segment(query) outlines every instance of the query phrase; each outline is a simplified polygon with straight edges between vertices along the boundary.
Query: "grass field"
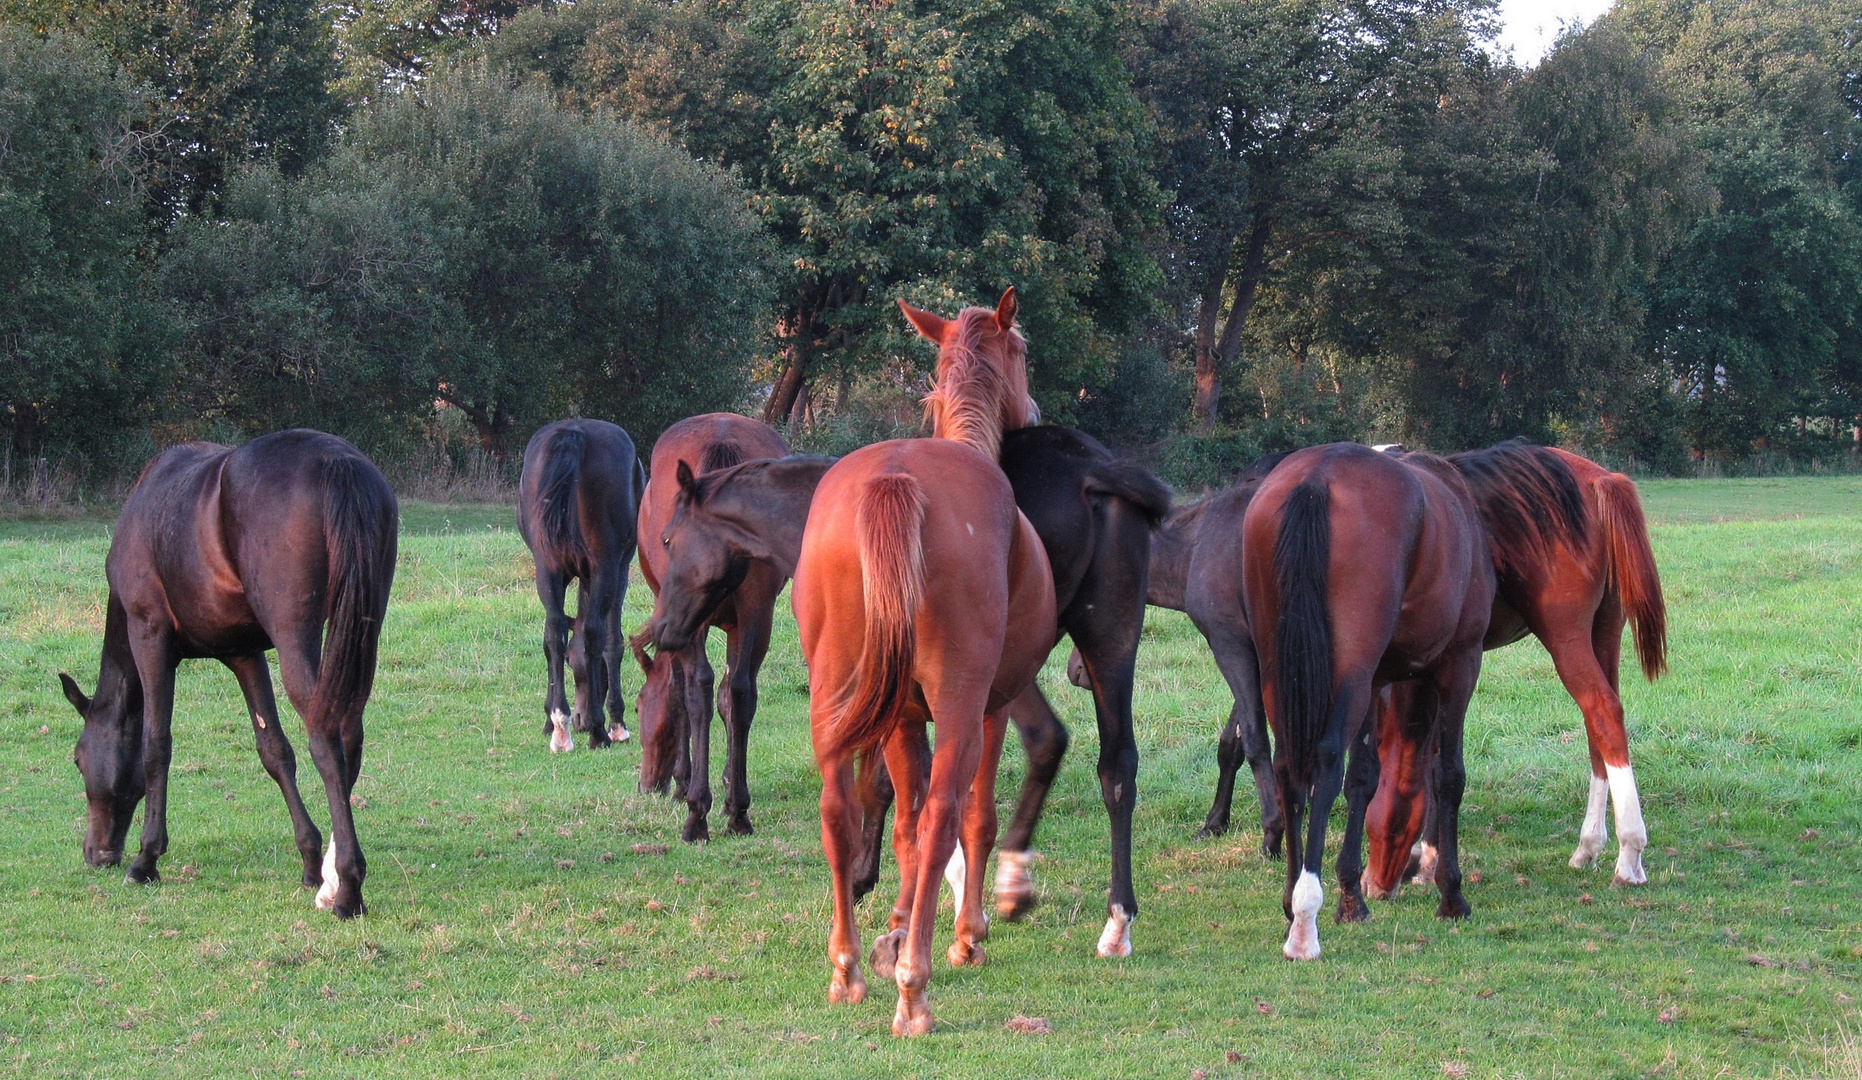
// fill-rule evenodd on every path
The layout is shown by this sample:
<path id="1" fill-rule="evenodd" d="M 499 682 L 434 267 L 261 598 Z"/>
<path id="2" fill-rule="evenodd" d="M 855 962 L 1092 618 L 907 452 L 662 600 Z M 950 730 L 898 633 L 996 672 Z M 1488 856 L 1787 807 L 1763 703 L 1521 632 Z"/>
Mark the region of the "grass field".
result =
<path id="1" fill-rule="evenodd" d="M 1213 738 L 1228 701 L 1204 645 L 1183 617 L 1153 612 L 1140 662 L 1137 954 L 1123 962 L 1094 959 L 1107 864 L 1089 700 L 1059 677 L 1060 649 L 1043 680 L 1076 738 L 1037 841 L 1042 904 L 1029 921 L 995 926 L 987 968 L 935 971 L 936 1034 L 913 1042 L 890 1038 L 891 987 L 850 1009 L 826 1004 L 827 875 L 819 844 L 802 670 L 786 609 L 765 675 L 751 770 L 757 835 L 688 848 L 677 841 L 683 808 L 634 791 L 635 749 L 550 757 L 541 734 L 541 620 L 524 551 L 505 508 L 408 505 L 370 728 L 357 820 L 370 865 L 368 916 L 345 925 L 311 909 L 279 795 L 259 767 L 234 678 L 217 664 L 190 662 L 179 683 L 166 883 L 140 888 L 81 864 L 82 787 L 69 759 L 79 721 L 57 691 L 58 670 L 95 680 L 108 521 L 0 522 L 0 1075 L 32 1076 L 1194 1076 L 1571 1077 L 1862 1076 L 1856 998 L 1862 995 L 1862 479 L 1647 483 L 1644 487 L 1671 612 L 1671 677 L 1624 687 L 1651 838 L 1645 889 L 1609 888 L 1614 841 L 1596 872 L 1567 869 L 1587 785 L 1582 723 L 1536 643 L 1491 654 L 1471 714 L 1463 847 L 1474 917 L 1457 926 L 1435 921 L 1433 896 L 1412 888 L 1363 926 L 1339 927 L 1324 921 L 1325 958 L 1307 966 L 1281 960 L 1280 868 L 1258 859 L 1250 811 L 1230 838 L 1194 841 L 1214 775 Z M 327 817 L 296 718 L 286 715 L 314 817 Z M 1016 1014 L 1048 1020 L 1045 1036 L 1005 1028 Z M 868 942 L 886 907 L 869 901 L 861 910 Z M 1020 780 L 1015 752 L 1004 761 L 1004 799 Z M 635 587 L 628 625 L 645 616 L 648 594 Z"/>

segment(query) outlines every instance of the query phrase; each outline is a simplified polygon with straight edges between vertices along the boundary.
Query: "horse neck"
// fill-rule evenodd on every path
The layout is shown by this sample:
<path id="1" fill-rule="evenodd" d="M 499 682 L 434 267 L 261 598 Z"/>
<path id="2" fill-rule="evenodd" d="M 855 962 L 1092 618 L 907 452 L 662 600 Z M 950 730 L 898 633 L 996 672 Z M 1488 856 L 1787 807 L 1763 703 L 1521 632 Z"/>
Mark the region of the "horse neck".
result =
<path id="1" fill-rule="evenodd" d="M 782 575 L 792 576 L 801 552 L 803 532 L 816 488 L 835 459 L 819 459 L 805 461 L 779 462 L 739 478 L 738 482 L 714 495 L 712 511 L 762 540 Z"/>
<path id="2" fill-rule="evenodd" d="M 1151 537 L 1147 601 L 1150 605 L 1179 611 L 1184 610 L 1189 570 L 1201 521 L 1209 499 L 1174 511 L 1154 530 Z"/>
<path id="3" fill-rule="evenodd" d="M 949 345 L 940 362 L 939 383 L 932 396 L 939 405 L 935 412 L 934 436 L 971 445 L 991 460 L 998 461 L 1011 395 L 1026 398 L 1025 375 L 1019 379 L 998 369 L 978 352 L 963 343 Z"/>
<path id="4" fill-rule="evenodd" d="M 104 709 L 93 708 L 93 714 L 114 717 L 119 724 L 141 724 L 141 680 L 129 642 L 126 612 L 113 589 L 108 600 L 105 630 L 95 702 Z"/>

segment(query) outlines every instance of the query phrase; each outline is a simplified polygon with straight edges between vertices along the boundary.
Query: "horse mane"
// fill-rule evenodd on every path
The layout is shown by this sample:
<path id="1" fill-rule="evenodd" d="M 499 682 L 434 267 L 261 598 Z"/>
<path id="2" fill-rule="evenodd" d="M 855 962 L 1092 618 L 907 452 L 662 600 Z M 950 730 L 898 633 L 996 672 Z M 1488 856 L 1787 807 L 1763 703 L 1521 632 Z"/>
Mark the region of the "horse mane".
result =
<path id="1" fill-rule="evenodd" d="M 1447 459 L 1467 485 L 1486 528 L 1498 567 L 1505 571 L 1515 571 L 1526 564 L 1548 559 L 1556 547 L 1582 548 L 1588 539 L 1590 520 L 1580 482 L 1566 463 L 1551 449 L 1515 439 L 1482 449 L 1455 454 Z"/>
<path id="2" fill-rule="evenodd" d="M 1039 418 L 1027 415 L 1017 404 L 1029 401 L 1025 361 L 1025 347 L 1018 332 L 1009 331 L 1013 351 L 1006 369 L 998 367 L 972 345 L 982 332 L 984 319 L 994 324 L 995 313 L 988 308 L 968 307 L 955 318 L 956 329 L 941 346 L 934 389 L 925 397 L 926 419 L 932 424 L 934 436 L 970 444 L 993 460 L 999 460 L 1002 431 L 1029 425 Z"/>
<path id="3" fill-rule="evenodd" d="M 740 464 L 744 459 L 744 453 L 740 444 L 729 439 L 707 444 L 704 449 L 698 471 L 701 475 Z"/>

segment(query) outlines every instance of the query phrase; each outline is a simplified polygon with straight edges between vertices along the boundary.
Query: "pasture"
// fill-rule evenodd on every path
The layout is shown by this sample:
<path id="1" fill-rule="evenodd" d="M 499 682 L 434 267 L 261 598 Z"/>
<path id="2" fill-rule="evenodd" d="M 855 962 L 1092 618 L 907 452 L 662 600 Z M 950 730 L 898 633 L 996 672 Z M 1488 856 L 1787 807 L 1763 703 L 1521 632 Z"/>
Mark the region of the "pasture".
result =
<path id="1" fill-rule="evenodd" d="M 751 748 L 754 837 L 681 845 L 682 805 L 634 791 L 634 747 L 551 756 L 543 743 L 541 614 L 510 508 L 407 505 L 357 801 L 370 914 L 345 925 L 311 908 L 278 791 L 260 769 L 234 677 L 216 663 L 187 662 L 179 679 L 165 883 L 139 888 L 81 863 L 83 793 L 69 756 L 80 723 L 57 689 L 58 670 L 95 680 L 108 520 L 0 522 L 0 1075 L 37 1076 L 1129 1076 L 1862 1076 L 1856 999 L 1862 990 L 1862 478 L 1644 483 L 1671 618 L 1671 676 L 1652 686 L 1626 676 L 1624 697 L 1651 836 L 1645 889 L 1610 889 L 1614 837 L 1596 871 L 1566 867 L 1583 809 L 1587 765 L 1580 719 L 1536 642 L 1490 654 L 1471 710 L 1462 843 L 1473 917 L 1456 926 L 1434 920 L 1434 891 L 1409 888 L 1365 926 L 1334 926 L 1329 862 L 1323 960 L 1299 966 L 1280 959 L 1282 865 L 1260 860 L 1253 806 L 1238 802 L 1234 834 L 1198 842 L 1227 698 L 1204 643 L 1182 615 L 1150 613 L 1135 707 L 1142 758 L 1135 860 L 1141 910 L 1130 960 L 1095 960 L 1108 861 L 1089 697 L 1065 684 L 1063 645 L 1042 680 L 1075 739 L 1035 844 L 1041 904 L 1026 922 L 994 925 L 985 968 L 936 970 L 937 1033 L 905 1042 L 888 1035 L 894 991 L 882 981 L 859 1007 L 826 1004 L 828 897 L 795 626 L 782 605 Z M 285 712 L 306 799 L 320 825 L 328 817 L 295 715 Z M 864 943 L 882 923 L 897 879 L 889 860 L 879 891 L 860 908 Z M 1012 798 L 1023 766 L 1014 746 L 1004 757 L 1001 799 Z M 636 573 L 626 623 L 637 627 L 651 602 Z"/>

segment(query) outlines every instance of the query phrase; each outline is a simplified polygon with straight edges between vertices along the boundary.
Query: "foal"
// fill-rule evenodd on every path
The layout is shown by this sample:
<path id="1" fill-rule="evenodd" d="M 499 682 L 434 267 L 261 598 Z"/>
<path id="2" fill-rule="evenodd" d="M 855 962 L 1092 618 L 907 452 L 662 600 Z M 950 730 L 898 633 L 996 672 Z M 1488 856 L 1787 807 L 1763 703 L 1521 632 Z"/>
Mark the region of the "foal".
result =
<path id="1" fill-rule="evenodd" d="M 866 992 L 853 913 L 852 875 L 862 820 L 853 785 L 856 758 L 870 770 L 881 747 L 900 806 L 894 841 L 901 872 L 901 894 L 872 958 L 877 975 L 891 969 L 900 993 L 892 1028 L 896 1035 L 924 1034 L 934 1025 L 926 996 L 938 884 L 961 832 L 968 866 L 983 868 L 995 839 L 994 779 L 1005 731 L 1001 710 L 1031 682 L 1057 637 L 1053 580 L 1039 537 L 1016 508 L 1011 487 L 997 463 L 1001 433 L 1038 418 L 1026 389 L 1025 344 L 1013 328 L 1016 301 L 1011 288 L 995 309 L 968 308 L 951 321 L 901 304 L 917 331 L 940 346 L 936 390 L 926 399 L 936 438 L 887 441 L 855 451 L 828 469 L 812 499 L 792 599 L 809 670 L 811 729 L 822 786 L 822 837 L 834 880 L 830 1001 L 859 1002 Z M 980 903 L 981 873 L 966 880 L 964 917 L 948 955 L 953 963 L 980 963 L 988 924 Z M 939 725 L 927 782 L 921 781 L 927 721 Z"/>
<path id="2" fill-rule="evenodd" d="M 635 512 L 645 478 L 630 437 L 618 426 L 599 420 L 570 418 L 540 427 L 525 448 L 518 503 L 518 528 L 533 556 L 536 587 L 546 615 L 544 640 L 548 678 L 544 730 L 552 753 L 573 750 L 572 730 L 586 730 L 591 749 L 627 740 L 620 675 L 624 644 L 622 617 L 629 565 L 635 546 Z M 572 715 L 565 690 L 563 669 L 572 629 L 564 608 L 567 582 L 578 580 L 578 611 L 572 627 L 578 655 L 576 709 Z M 604 719 L 603 706 L 612 718 L 612 728 Z"/>
<path id="3" fill-rule="evenodd" d="M 1350 816 L 1338 859 L 1341 921 L 1369 918 L 1359 886 L 1363 819 L 1376 779 L 1376 761 L 1360 735 L 1375 694 L 1394 681 L 1415 680 L 1413 726 L 1435 740 L 1440 755 L 1432 774 L 1438 810 L 1440 917 L 1465 916 L 1456 843 L 1457 819 L 1463 786 L 1461 739 L 1466 706 L 1475 686 L 1495 588 L 1484 532 L 1461 475 L 1443 460 L 1416 453 L 1400 459 L 1343 442 L 1295 452 L 1264 480 L 1244 516 L 1242 554 L 1250 629 L 1260 655 L 1264 705 L 1275 735 L 1274 772 L 1287 827 L 1287 879 L 1283 905 L 1291 926 L 1282 952 L 1290 959 L 1315 959 L 1320 953 L 1316 916 L 1324 899 L 1319 880 L 1327 815 L 1346 781 L 1344 751 L 1352 747 L 1348 797 Z M 1310 804 L 1311 818 L 1303 846 L 1300 825 Z"/>
<path id="4" fill-rule="evenodd" d="M 168 847 L 166 816 L 175 671 L 183 658 L 217 658 L 237 675 L 249 709 L 262 763 L 284 795 L 303 862 L 303 885 L 317 890 L 316 905 L 346 919 L 362 913 L 365 862 L 356 837 L 349 797 L 360 770 L 364 738 L 362 720 L 374 677 L 378 640 L 394 574 L 398 521 L 397 501 L 379 470 L 350 443 L 322 432 L 292 429 L 257 438 L 235 450 L 202 441 L 168 448 L 145 466 L 118 519 L 106 565 L 109 593 L 98 687 L 88 698 L 68 674 L 59 675 L 66 696 L 85 721 L 73 758 L 84 779 L 90 811 L 83 856 L 92 867 L 118 864 L 137 804 L 147 796 L 140 850 L 125 876 L 131 882 L 159 881 L 157 862 Z M 329 797 L 332 837 L 319 868 L 320 837 L 298 793 L 294 752 L 281 729 L 264 652 L 276 647 L 287 696 L 306 724 L 312 757 Z"/>

